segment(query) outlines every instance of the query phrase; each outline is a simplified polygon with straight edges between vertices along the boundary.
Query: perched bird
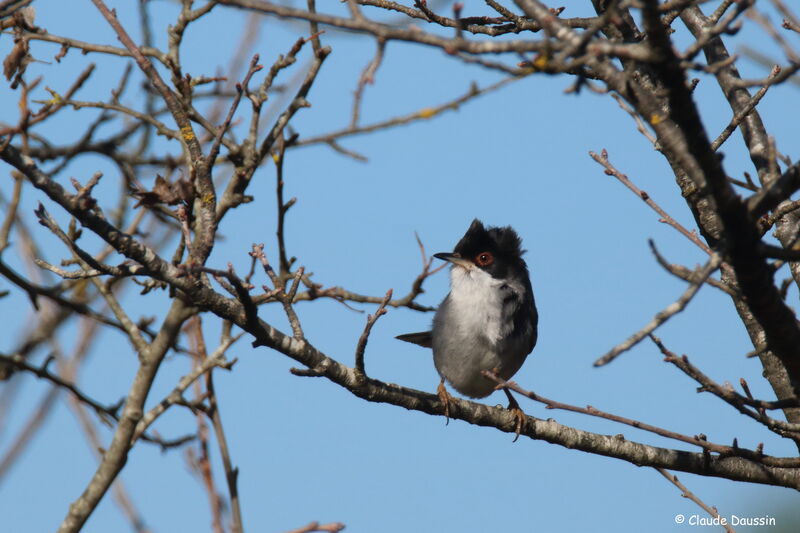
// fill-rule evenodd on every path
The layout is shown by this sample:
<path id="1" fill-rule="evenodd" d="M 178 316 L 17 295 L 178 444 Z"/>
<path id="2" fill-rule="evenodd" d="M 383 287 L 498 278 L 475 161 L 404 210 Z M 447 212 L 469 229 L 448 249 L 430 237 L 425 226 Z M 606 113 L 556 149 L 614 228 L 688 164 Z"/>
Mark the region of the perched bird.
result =
<path id="1" fill-rule="evenodd" d="M 450 274 L 450 292 L 440 305 L 435 315 L 431 331 L 399 335 L 398 339 L 433 349 L 434 362 L 442 381 L 439 386 L 439 395 L 445 406 L 445 414 L 449 416 L 449 397 L 444 386 L 445 379 L 459 393 L 472 398 L 484 398 L 495 390 L 496 384 L 483 375 L 481 371 L 491 371 L 504 380 L 508 380 L 517 372 L 536 343 L 538 317 L 527 266 L 522 258 L 521 239 L 510 226 L 485 228 L 480 220 L 475 219 L 452 253 L 438 253 L 433 256 L 452 263 Z M 518 406 L 508 391 L 504 389 L 511 403 L 508 408 L 519 410 Z M 514 413 L 521 425 L 521 411 Z"/>

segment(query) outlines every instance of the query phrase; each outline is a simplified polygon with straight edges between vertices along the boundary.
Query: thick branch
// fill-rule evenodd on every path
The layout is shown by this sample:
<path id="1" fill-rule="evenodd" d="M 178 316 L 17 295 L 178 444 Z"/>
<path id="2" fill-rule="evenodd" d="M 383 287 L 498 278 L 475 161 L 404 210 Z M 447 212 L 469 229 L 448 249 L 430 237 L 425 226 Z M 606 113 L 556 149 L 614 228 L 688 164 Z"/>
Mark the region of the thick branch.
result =
<path id="1" fill-rule="evenodd" d="M 696 187 L 711 199 L 722 226 L 722 234 L 718 246 L 724 254 L 726 262 L 734 269 L 742 295 L 753 315 L 764 331 L 768 345 L 786 368 L 796 393 L 800 391 L 800 330 L 793 312 L 786 306 L 773 282 L 773 271 L 759 253 L 760 234 L 745 205 L 731 187 L 718 157 L 712 149 L 686 81 L 685 75 L 657 11 L 657 2 L 649 0 L 645 3 L 644 19 L 650 42 L 663 59 L 653 65 L 668 92 L 669 120 L 651 120 L 664 146 L 681 165 Z"/>
<path id="2" fill-rule="evenodd" d="M 70 505 L 69 511 L 59 528 L 59 533 L 74 533 L 78 532 L 104 496 L 124 465 L 133 442 L 132 438 L 136 428 L 143 415 L 143 407 L 160 364 L 179 333 L 181 325 L 191 313 L 180 299 L 174 299 L 160 332 L 144 354 L 139 354 L 141 362 L 128 394 L 123 410 L 111 443 L 90 482 L 80 497 Z"/>

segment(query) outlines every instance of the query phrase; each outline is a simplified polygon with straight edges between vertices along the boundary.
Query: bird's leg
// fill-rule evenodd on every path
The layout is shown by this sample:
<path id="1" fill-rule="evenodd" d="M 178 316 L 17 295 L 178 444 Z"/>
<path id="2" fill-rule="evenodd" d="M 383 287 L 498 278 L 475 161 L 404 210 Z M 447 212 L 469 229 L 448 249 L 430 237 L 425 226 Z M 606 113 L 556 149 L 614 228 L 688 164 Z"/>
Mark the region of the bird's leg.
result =
<path id="1" fill-rule="evenodd" d="M 516 442 L 518 439 L 521 433 L 522 426 L 526 419 L 526 415 L 510 392 L 507 386 L 497 385 L 494 390 L 502 389 L 506 395 L 509 401 L 507 409 L 511 411 L 513 416 L 516 421 L 515 432 L 515 439 L 511 442 Z M 499 368 L 494 368 L 490 371 L 495 377 L 499 377 Z M 514 383 L 515 382 L 506 382 L 506 385 Z"/>
<path id="2" fill-rule="evenodd" d="M 449 423 L 450 409 L 450 405 L 452 397 L 448 392 L 445 386 L 445 382 L 444 378 L 442 378 L 437 388 L 437 392 L 438 396 L 444 407 L 444 414 L 446 418 L 446 425 L 450 424 Z"/>
<path id="3" fill-rule="evenodd" d="M 508 398 L 509 400 L 509 404 L 507 408 L 511 411 L 516 421 L 515 436 L 514 440 L 511 442 L 516 442 L 520 436 L 522 425 L 526 419 L 526 415 L 520 407 L 518 403 L 512 395 L 508 388 L 504 387 L 503 390 Z"/>

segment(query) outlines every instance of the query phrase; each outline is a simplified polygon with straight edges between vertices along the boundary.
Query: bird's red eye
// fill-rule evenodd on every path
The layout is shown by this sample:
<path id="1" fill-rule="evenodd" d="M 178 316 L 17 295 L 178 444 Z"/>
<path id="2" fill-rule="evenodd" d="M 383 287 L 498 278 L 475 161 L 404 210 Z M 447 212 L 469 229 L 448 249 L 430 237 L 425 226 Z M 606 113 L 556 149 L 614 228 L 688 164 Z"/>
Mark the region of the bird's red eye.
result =
<path id="1" fill-rule="evenodd" d="M 482 267 L 486 267 L 492 264 L 494 260 L 493 256 L 489 251 L 478 254 L 475 258 L 475 262 L 478 266 Z"/>

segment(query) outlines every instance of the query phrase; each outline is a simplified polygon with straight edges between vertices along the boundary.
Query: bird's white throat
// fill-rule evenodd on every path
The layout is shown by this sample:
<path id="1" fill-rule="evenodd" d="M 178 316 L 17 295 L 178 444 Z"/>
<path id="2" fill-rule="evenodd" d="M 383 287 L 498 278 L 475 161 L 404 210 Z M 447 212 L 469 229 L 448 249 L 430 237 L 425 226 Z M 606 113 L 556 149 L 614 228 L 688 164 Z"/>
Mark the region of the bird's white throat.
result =
<path id="1" fill-rule="evenodd" d="M 502 294 L 499 288 L 506 282 L 494 278 L 486 272 L 478 268 L 466 269 L 456 265 L 450 272 L 450 304 L 452 308 L 452 317 L 457 317 L 459 328 L 474 332 L 481 331 L 492 344 L 498 342 L 503 334 L 502 327 Z"/>

